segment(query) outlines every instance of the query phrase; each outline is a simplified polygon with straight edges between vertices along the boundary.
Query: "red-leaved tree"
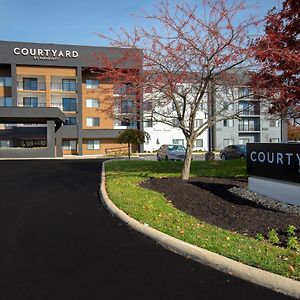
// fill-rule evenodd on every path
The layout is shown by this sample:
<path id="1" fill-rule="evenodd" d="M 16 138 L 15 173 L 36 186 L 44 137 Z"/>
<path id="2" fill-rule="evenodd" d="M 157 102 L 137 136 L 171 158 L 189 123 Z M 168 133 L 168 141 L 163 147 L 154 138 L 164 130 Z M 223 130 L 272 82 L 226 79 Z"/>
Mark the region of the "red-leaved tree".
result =
<path id="1" fill-rule="evenodd" d="M 300 113 L 299 105 L 300 101 L 300 40 L 299 36 L 300 32 L 300 0 L 285 0 L 281 11 L 277 12 L 275 8 L 269 12 L 266 18 L 265 33 L 262 37 L 258 38 L 252 48 L 255 56 L 260 65 L 260 70 L 253 75 L 252 84 L 259 94 L 267 98 L 271 99 L 271 112 L 283 115 L 289 115 L 293 118 L 297 118 Z"/>
<path id="2" fill-rule="evenodd" d="M 247 9 L 244 2 L 230 4 L 225 0 L 204 0 L 198 5 L 192 5 L 187 1 L 170 1 L 163 0 L 158 3 L 155 14 L 145 16 L 145 20 L 153 26 L 148 29 L 144 26 L 135 26 L 131 32 L 124 29 L 108 37 L 98 35 L 109 40 L 112 46 L 132 49 L 140 49 L 143 53 L 143 59 L 142 72 L 123 70 L 113 61 L 107 62 L 106 72 L 99 71 L 99 76 L 110 78 L 117 89 L 113 99 L 108 97 L 107 102 L 111 103 L 110 114 L 131 121 L 143 117 L 139 113 L 142 103 L 146 112 L 154 122 L 161 122 L 181 129 L 186 139 L 187 150 L 182 171 L 182 179 L 189 179 L 193 146 L 197 137 L 218 122 L 228 119 L 239 119 L 238 101 L 246 95 L 237 93 L 236 87 L 246 84 L 243 69 L 247 67 L 249 55 L 249 30 L 257 24 L 253 18 L 247 18 L 242 21 L 237 17 Z M 203 123 L 196 124 L 197 113 L 201 110 L 205 112 Z"/>

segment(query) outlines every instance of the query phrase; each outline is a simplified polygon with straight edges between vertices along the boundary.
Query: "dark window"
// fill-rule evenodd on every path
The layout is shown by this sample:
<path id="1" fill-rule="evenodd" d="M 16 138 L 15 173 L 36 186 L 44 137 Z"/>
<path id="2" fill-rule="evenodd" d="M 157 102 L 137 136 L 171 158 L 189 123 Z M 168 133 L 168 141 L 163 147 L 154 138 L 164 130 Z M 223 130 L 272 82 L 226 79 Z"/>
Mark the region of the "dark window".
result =
<path id="1" fill-rule="evenodd" d="M 143 107 L 144 111 L 152 111 L 153 108 L 152 101 L 148 100 L 149 101 L 145 101 L 143 104 Z"/>
<path id="2" fill-rule="evenodd" d="M 23 90 L 37 90 L 38 88 L 38 83 L 37 78 L 23 78 Z"/>
<path id="3" fill-rule="evenodd" d="M 248 87 L 239 87 L 238 90 L 238 94 L 240 98 L 244 97 L 248 97 L 250 95 L 250 91 Z"/>
<path id="4" fill-rule="evenodd" d="M 75 117 L 66 117 L 65 123 L 63 124 L 68 125 L 76 125 L 77 123 L 77 118 Z"/>
<path id="5" fill-rule="evenodd" d="M 196 139 L 195 144 L 194 146 L 197 147 L 203 147 L 203 139 Z"/>
<path id="6" fill-rule="evenodd" d="M 132 112 L 133 108 L 133 101 L 131 100 L 123 100 L 122 103 L 121 112 L 124 113 L 128 113 Z"/>
<path id="7" fill-rule="evenodd" d="M 145 121 L 144 126 L 145 127 L 153 127 L 153 123 L 152 119 L 149 119 Z"/>
<path id="8" fill-rule="evenodd" d="M 223 121 L 223 126 L 226 127 L 234 127 L 234 120 L 232 119 L 226 119 L 224 120 Z"/>
<path id="9" fill-rule="evenodd" d="M 12 81 L 11 77 L 0 77 L 0 86 L 11 87 L 12 85 Z"/>
<path id="10" fill-rule="evenodd" d="M 0 97 L 0 106 L 5 107 L 12 106 L 12 98 L 10 97 Z"/>
<path id="11" fill-rule="evenodd" d="M 38 107 L 38 98 L 36 97 L 23 97 L 23 106 L 26 107 Z"/>
<path id="12" fill-rule="evenodd" d="M 64 111 L 77 111 L 77 103 L 76 98 L 62 98 L 63 110 Z"/>
<path id="13" fill-rule="evenodd" d="M 179 125 L 179 120 L 177 118 L 173 118 L 172 121 L 173 127 L 178 127 Z"/>
<path id="14" fill-rule="evenodd" d="M 76 80 L 74 79 L 62 79 L 62 90 L 65 91 L 76 91 Z"/>
<path id="15" fill-rule="evenodd" d="M 130 120 L 126 119 L 123 119 L 121 122 L 121 126 L 130 126 Z"/>
<path id="16" fill-rule="evenodd" d="M 11 146 L 11 141 L 9 140 L 0 140 L 0 148 L 10 148 Z"/>
<path id="17" fill-rule="evenodd" d="M 86 89 L 97 89 L 99 85 L 99 81 L 94 79 L 87 79 L 86 82 Z"/>
<path id="18" fill-rule="evenodd" d="M 100 124 L 100 120 L 99 118 L 91 117 L 87 117 L 86 120 L 86 125 L 89 127 L 95 126 L 99 126 Z"/>

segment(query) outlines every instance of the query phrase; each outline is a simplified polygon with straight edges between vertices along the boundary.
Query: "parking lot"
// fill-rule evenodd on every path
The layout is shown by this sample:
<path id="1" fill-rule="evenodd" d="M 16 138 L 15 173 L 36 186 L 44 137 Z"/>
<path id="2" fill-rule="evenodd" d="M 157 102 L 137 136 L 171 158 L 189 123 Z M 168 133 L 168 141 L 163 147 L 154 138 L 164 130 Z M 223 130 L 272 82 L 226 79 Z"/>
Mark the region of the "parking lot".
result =
<path id="1" fill-rule="evenodd" d="M 152 160 L 150 161 L 156 160 L 156 153 L 141 153 L 137 155 L 142 159 L 147 160 Z M 203 153 L 198 154 L 194 153 L 196 154 L 193 154 L 193 160 L 199 161 L 204 160 L 205 160 L 205 154 Z M 215 158 L 216 160 L 220 160 L 219 153 L 215 153 Z"/>

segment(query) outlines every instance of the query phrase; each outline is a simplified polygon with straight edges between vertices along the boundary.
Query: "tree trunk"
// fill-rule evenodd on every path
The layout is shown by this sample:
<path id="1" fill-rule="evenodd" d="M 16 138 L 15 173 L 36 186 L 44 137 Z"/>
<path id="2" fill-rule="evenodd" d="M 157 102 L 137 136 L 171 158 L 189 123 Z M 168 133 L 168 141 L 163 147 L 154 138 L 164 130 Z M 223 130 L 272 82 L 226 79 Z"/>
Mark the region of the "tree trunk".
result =
<path id="1" fill-rule="evenodd" d="M 193 148 L 192 144 L 187 144 L 186 155 L 184 161 L 184 163 L 182 171 L 181 179 L 184 180 L 188 180 L 190 175 L 190 170 L 192 158 L 192 152 Z"/>
<path id="2" fill-rule="evenodd" d="M 129 160 L 131 158 L 131 154 L 130 143 L 128 143 L 128 154 Z"/>

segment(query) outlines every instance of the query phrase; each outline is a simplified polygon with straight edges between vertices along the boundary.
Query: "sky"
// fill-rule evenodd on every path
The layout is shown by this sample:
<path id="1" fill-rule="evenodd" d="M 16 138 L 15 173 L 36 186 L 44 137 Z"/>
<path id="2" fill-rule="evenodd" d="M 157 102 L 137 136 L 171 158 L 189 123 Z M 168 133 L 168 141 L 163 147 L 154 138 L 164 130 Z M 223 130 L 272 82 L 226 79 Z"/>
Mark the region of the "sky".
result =
<path id="1" fill-rule="evenodd" d="M 15 41 L 64 44 L 95 46 L 108 46 L 107 41 L 99 38 L 96 33 L 100 33 L 106 35 L 110 34 L 109 28 L 112 28 L 117 31 L 121 28 L 130 29 L 133 24 L 138 22 L 138 15 L 142 15 L 142 11 L 151 12 L 157 0 L 74 0 L 53 0 L 49 1 L 37 0 L 0 0 L 0 40 L 5 41 Z M 262 18 L 272 7 L 280 5 L 283 0 L 246 0 L 247 3 L 251 4 L 255 3 L 259 8 L 251 10 L 252 15 Z M 195 0 L 187 0 L 190 2 L 198 2 Z"/>

